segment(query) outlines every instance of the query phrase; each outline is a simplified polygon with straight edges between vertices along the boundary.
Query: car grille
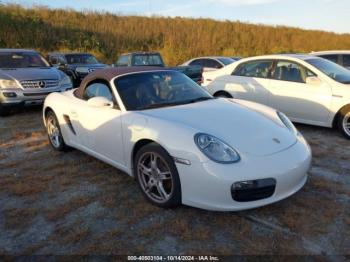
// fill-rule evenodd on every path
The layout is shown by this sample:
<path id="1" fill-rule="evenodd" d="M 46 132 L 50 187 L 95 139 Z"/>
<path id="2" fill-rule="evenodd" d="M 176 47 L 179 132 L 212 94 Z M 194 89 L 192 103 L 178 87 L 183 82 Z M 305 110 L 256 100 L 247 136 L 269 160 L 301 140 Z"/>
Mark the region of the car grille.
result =
<path id="1" fill-rule="evenodd" d="M 28 88 L 33 88 L 31 89 L 40 88 L 49 88 L 58 87 L 59 85 L 59 81 L 54 79 L 50 79 L 48 80 L 28 80 L 20 81 L 21 84 L 23 88 L 27 89 Z"/>

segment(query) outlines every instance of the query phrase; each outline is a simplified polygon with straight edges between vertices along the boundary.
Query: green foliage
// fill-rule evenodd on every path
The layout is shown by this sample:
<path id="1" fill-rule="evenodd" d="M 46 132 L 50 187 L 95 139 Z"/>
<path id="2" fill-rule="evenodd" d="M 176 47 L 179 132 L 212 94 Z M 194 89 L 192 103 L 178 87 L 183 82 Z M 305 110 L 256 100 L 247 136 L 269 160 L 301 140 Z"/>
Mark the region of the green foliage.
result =
<path id="1" fill-rule="evenodd" d="M 160 51 L 169 65 L 179 64 L 192 57 L 205 55 L 248 56 L 274 53 L 305 52 L 334 49 L 350 49 L 350 34 L 341 35 L 329 32 L 306 30 L 281 26 L 276 27 L 263 25 L 256 25 L 238 22 L 224 21 L 224 22 L 207 19 L 125 16 L 102 12 L 87 11 L 79 12 L 72 10 L 50 9 L 46 7 L 36 6 L 29 8 L 9 4 L 0 6 L 0 47 L 17 48 L 33 48 L 45 53 L 58 50 L 62 51 L 69 50 L 91 52 L 104 62 L 111 63 L 122 53 L 132 51 Z"/>

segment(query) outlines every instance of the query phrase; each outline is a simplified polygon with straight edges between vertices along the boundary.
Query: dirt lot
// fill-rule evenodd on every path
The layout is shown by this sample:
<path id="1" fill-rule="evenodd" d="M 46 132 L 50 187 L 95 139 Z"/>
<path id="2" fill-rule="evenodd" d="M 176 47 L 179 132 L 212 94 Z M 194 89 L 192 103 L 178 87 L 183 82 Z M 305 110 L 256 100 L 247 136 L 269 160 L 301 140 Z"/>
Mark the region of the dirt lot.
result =
<path id="1" fill-rule="evenodd" d="M 305 135 L 313 149 L 314 159 L 308 182 L 304 188 L 291 198 L 269 206 L 253 210 L 235 213 L 223 213 L 209 212 L 187 207 L 182 207 L 172 210 L 163 210 L 152 206 L 145 201 L 132 178 L 113 168 L 77 150 L 73 150 L 65 154 L 54 152 L 48 144 L 41 120 L 40 108 L 30 110 L 8 117 L 0 119 L 0 254 L 204 254 L 265 254 L 297 254 L 350 255 L 350 143 L 333 130 L 299 125 L 299 130 Z"/>

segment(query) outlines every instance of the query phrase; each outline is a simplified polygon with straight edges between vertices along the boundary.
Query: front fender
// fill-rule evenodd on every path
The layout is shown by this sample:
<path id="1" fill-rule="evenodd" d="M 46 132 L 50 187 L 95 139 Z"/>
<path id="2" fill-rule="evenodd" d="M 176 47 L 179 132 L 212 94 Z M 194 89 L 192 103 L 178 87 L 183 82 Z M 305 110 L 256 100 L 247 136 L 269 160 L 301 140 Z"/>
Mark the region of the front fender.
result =
<path id="1" fill-rule="evenodd" d="M 190 161 L 191 163 L 208 161 L 196 146 L 194 140 L 194 136 L 198 131 L 190 127 L 177 123 L 176 124 L 165 120 L 142 116 L 139 116 L 131 117 L 125 116 L 123 123 L 124 128 L 123 131 L 125 144 L 124 144 L 127 166 L 131 169 L 133 165 L 132 160 L 134 146 L 140 141 L 145 139 L 153 141 L 157 143 L 161 146 L 173 157 L 184 159 Z"/>

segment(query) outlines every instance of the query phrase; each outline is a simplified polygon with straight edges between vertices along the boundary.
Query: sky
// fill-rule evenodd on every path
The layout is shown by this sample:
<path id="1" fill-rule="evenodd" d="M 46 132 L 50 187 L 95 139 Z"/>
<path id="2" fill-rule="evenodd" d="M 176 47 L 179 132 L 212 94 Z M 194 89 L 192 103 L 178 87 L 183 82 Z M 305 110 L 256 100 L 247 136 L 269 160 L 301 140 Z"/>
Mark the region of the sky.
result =
<path id="1" fill-rule="evenodd" d="M 272 25 L 284 25 L 308 29 L 316 29 L 341 33 L 350 33 L 350 0 L 198 0 L 194 1 L 186 0 L 73 0 L 16 0 L 12 1 L 7 0 L 3 1 L 29 6 L 34 4 L 39 5 L 43 5 L 55 8 L 71 8 L 79 10 L 96 10 L 107 11 L 125 15 L 151 15 L 193 17 L 211 18 L 219 20 L 229 20 Z"/>

